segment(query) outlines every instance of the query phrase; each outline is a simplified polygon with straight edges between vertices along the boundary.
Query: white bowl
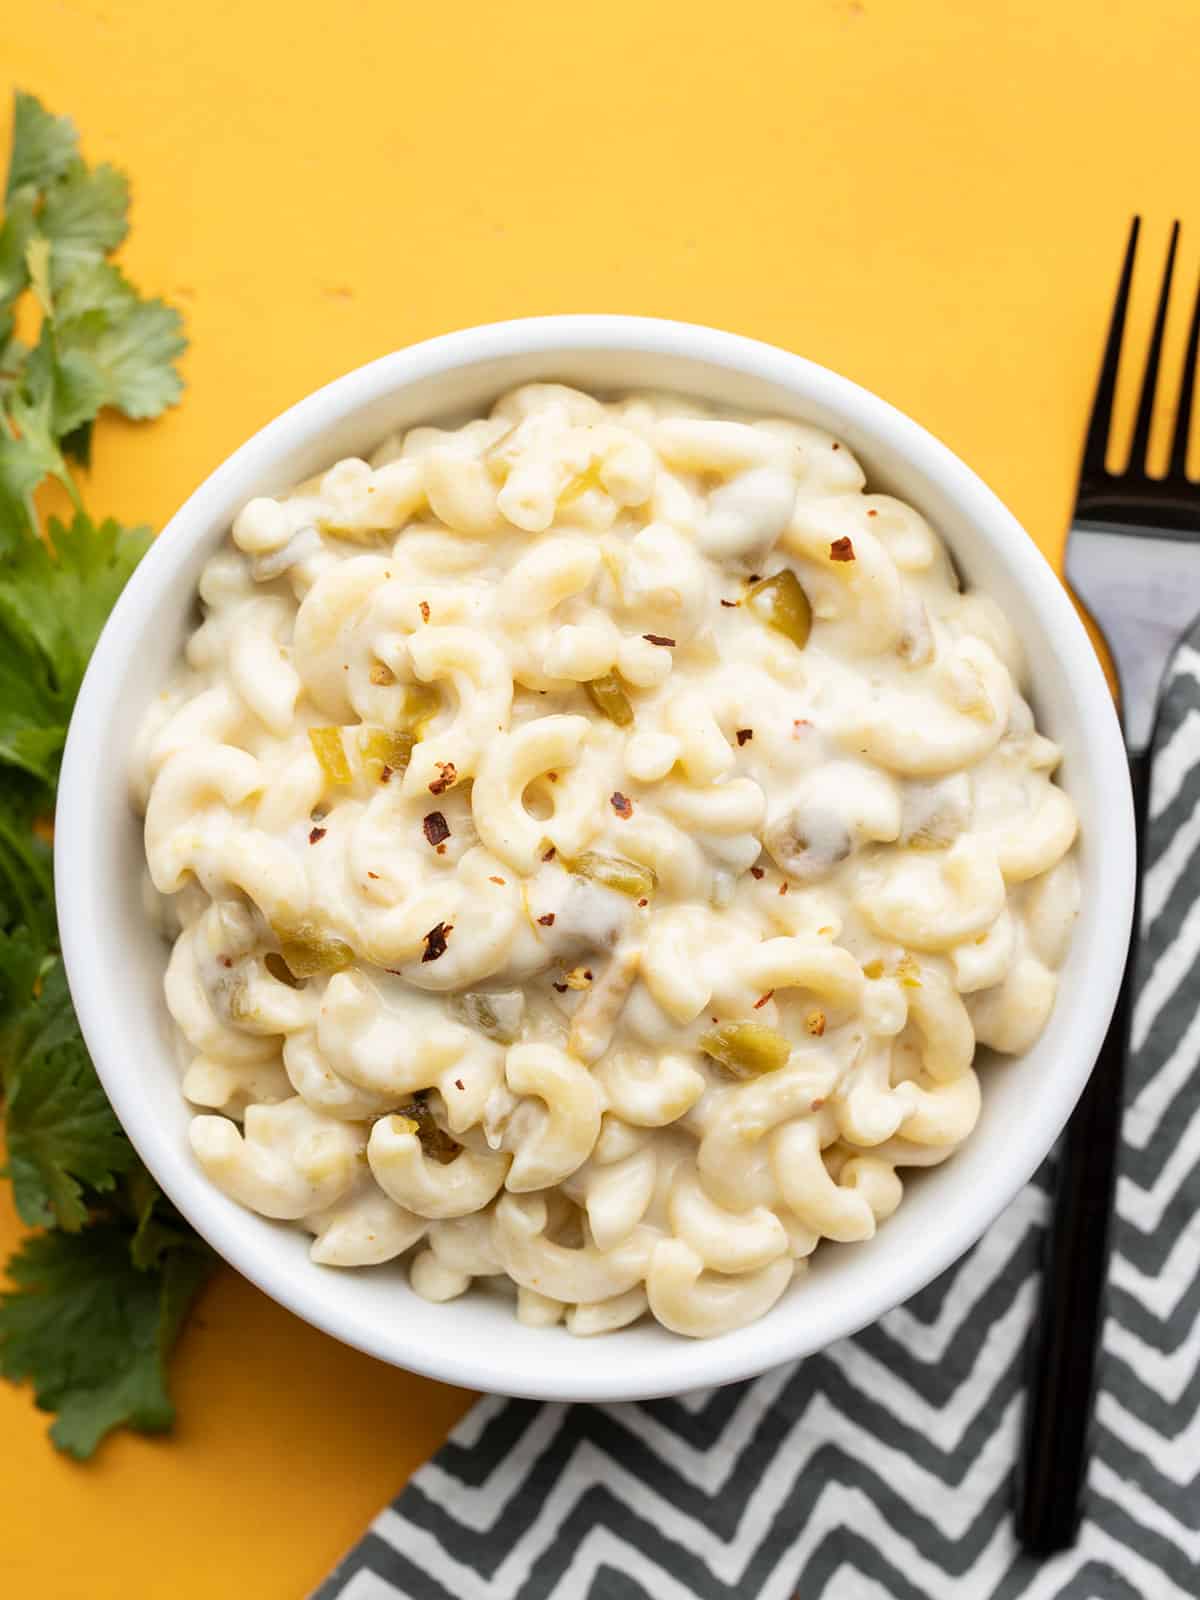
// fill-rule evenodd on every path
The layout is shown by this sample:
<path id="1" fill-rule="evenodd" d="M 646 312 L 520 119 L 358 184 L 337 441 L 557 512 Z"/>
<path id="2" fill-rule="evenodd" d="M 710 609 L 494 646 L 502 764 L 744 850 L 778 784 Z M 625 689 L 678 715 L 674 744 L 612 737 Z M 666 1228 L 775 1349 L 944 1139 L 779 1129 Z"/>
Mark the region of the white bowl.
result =
<path id="1" fill-rule="evenodd" d="M 1121 974 L 1132 914 L 1134 854 L 1130 789 L 1118 725 L 1102 671 L 1069 599 L 1030 539 L 994 495 L 950 451 L 894 408 L 845 379 L 775 347 L 700 327 L 632 317 L 562 316 L 466 329 L 381 358 L 302 400 L 243 445 L 188 499 L 138 568 L 102 634 L 79 696 L 64 757 L 56 830 L 57 900 L 65 962 L 83 1033 L 112 1104 L 141 1157 L 179 1210 L 231 1264 L 300 1317 L 375 1357 L 458 1385 L 520 1396 L 593 1401 L 650 1397 L 740 1379 L 816 1350 L 873 1320 L 917 1291 L 972 1244 L 1042 1162 L 1084 1086 L 1105 1030 Z M 1061 778 L 1081 814 L 1082 911 L 1050 1024 L 1027 1056 L 986 1066 L 982 1120 L 964 1149 L 944 1166 L 912 1178 L 899 1211 L 868 1244 L 822 1246 L 811 1269 L 760 1322 L 710 1341 L 689 1342 L 648 1322 L 589 1342 L 517 1324 L 508 1302 L 480 1292 L 442 1306 L 417 1298 L 395 1266 L 343 1271 L 312 1264 L 303 1232 L 247 1212 L 214 1187 L 194 1162 L 161 985 L 168 949 L 147 924 L 142 904 L 143 848 L 127 784 L 132 736 L 146 705 L 173 669 L 192 619 L 197 576 L 241 505 L 254 495 L 279 492 L 346 455 L 364 454 L 397 427 L 480 414 L 502 390 L 546 378 L 603 391 L 650 387 L 688 392 L 723 405 L 794 416 L 829 428 L 857 453 L 872 485 L 910 501 L 942 532 L 966 578 L 1001 603 L 1028 652 L 1038 724 L 1065 750 Z"/>

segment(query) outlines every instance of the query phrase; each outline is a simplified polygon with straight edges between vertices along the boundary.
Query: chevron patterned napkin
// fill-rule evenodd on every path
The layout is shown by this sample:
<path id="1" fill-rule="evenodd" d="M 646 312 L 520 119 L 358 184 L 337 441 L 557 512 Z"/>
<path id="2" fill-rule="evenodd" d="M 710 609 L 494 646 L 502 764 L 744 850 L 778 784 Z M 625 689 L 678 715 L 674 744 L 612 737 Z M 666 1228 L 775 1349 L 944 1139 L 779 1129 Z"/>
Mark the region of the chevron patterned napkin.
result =
<path id="1" fill-rule="evenodd" d="M 968 1256 L 899 1310 L 815 1357 L 739 1385 L 650 1403 L 585 1406 L 482 1400 L 314 1595 L 314 1600 L 797 1600 L 1193 1600 L 1200 1594 L 1200 1073 L 1200 627 L 1174 659 L 1158 724 L 1142 943 L 1111 1287 L 1085 1517 L 1077 1547 L 1041 1564 L 1017 1549 L 1009 1513 L 1026 1347 L 1037 1290 L 1036 1266 L 1048 1199 L 1044 1172 L 1019 1196 Z"/>

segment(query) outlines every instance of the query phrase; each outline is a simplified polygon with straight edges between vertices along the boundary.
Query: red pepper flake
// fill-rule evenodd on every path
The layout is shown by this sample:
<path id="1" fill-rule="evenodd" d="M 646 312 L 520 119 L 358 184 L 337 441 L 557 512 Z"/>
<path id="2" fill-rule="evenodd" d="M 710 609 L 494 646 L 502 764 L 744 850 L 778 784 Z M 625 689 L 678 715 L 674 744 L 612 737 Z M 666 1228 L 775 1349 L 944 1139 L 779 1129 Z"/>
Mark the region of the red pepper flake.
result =
<path id="1" fill-rule="evenodd" d="M 633 815 L 633 804 L 631 800 L 620 792 L 614 792 L 610 797 L 610 802 L 617 815 L 623 819 L 627 819 Z"/>
<path id="2" fill-rule="evenodd" d="M 654 645 L 671 648 L 675 646 L 676 639 L 651 633 L 643 634 L 644 639 Z"/>
<path id="3" fill-rule="evenodd" d="M 728 608 L 736 608 L 739 604 L 739 602 L 729 600 L 722 598 L 720 601 L 720 606 Z"/>
<path id="4" fill-rule="evenodd" d="M 465 1086 L 461 1078 L 455 1078 L 455 1087 L 460 1091 L 465 1092 Z"/>
<path id="5" fill-rule="evenodd" d="M 751 875 L 757 880 L 761 880 L 765 875 L 765 869 L 757 866 L 751 866 L 750 869 Z"/>
<path id="6" fill-rule="evenodd" d="M 759 1009 L 766 1005 L 773 996 L 774 990 L 770 990 L 761 996 L 754 1004 L 753 1009 Z"/>
<path id="7" fill-rule="evenodd" d="M 422 824 L 424 835 L 431 846 L 441 846 L 443 841 L 451 836 L 451 830 L 443 814 L 439 811 L 434 811 L 425 816 Z"/>
<path id="8" fill-rule="evenodd" d="M 446 847 L 444 843 L 439 843 L 436 847 L 436 853 L 440 856 L 444 856 L 446 852 Z"/>
<path id="9" fill-rule="evenodd" d="M 309 845 L 314 845 L 326 836 L 327 830 L 322 827 L 313 827 L 310 832 L 308 838 Z"/>
<path id="10" fill-rule="evenodd" d="M 555 783 L 558 781 L 558 773 L 551 770 L 546 772 L 546 776 L 550 782 Z"/>
<path id="11" fill-rule="evenodd" d="M 454 762 L 434 762 L 439 772 L 439 776 L 428 784 L 429 792 L 439 796 L 456 783 L 458 774 Z"/>
<path id="12" fill-rule="evenodd" d="M 227 955 L 222 955 L 219 959 L 222 966 L 228 969 L 232 967 L 234 963 L 231 957 Z"/>
<path id="13" fill-rule="evenodd" d="M 489 877 L 489 881 L 501 886 L 506 886 L 506 880 L 501 877 L 493 875 Z"/>
<path id="14" fill-rule="evenodd" d="M 372 880 L 378 880 L 380 874 L 370 871 L 367 872 L 367 877 Z"/>
<path id="15" fill-rule="evenodd" d="M 810 1106 L 810 1111 L 814 1112 L 819 1111 L 824 1105 L 826 1101 L 822 1098 L 818 1098 L 813 1100 Z"/>
<path id="16" fill-rule="evenodd" d="M 419 603 L 419 608 L 423 621 L 428 623 L 430 616 L 430 607 L 428 601 L 422 600 Z"/>
<path id="17" fill-rule="evenodd" d="M 879 514 L 876 509 L 870 509 L 866 512 L 868 517 L 875 517 Z"/>
<path id="18" fill-rule="evenodd" d="M 448 935 L 453 931 L 453 925 L 440 922 L 424 936 L 425 950 L 421 958 L 422 963 L 428 962 L 438 959 L 446 952 Z"/>
<path id="19" fill-rule="evenodd" d="M 639 908 L 643 908 L 647 906 L 649 902 L 648 899 L 643 897 L 638 899 L 637 904 Z"/>
<path id="20" fill-rule="evenodd" d="M 553 926 L 555 919 L 555 913 L 547 913 L 538 917 L 537 920 L 540 925 L 548 927 Z"/>
<path id="21" fill-rule="evenodd" d="M 743 728 L 736 731 L 737 746 L 741 747 L 753 739 L 753 730 L 748 728 Z"/>
<path id="22" fill-rule="evenodd" d="M 789 890 L 789 883 L 785 880 L 781 885 L 778 892 L 780 896 L 786 895 Z"/>
<path id="23" fill-rule="evenodd" d="M 551 845 L 543 854 L 541 858 L 543 862 L 548 862 L 554 859 L 556 852 L 555 846 Z"/>
<path id="24" fill-rule="evenodd" d="M 384 765 L 381 770 L 379 780 L 381 784 L 385 784 L 389 783 L 393 774 L 393 770 L 389 765 Z"/>
<path id="25" fill-rule="evenodd" d="M 552 982 L 552 986 L 555 991 L 561 994 L 568 992 L 568 985 L 556 982 Z"/>
<path id="26" fill-rule="evenodd" d="M 852 542 L 849 537 L 842 537 L 832 542 L 830 546 L 830 559 L 835 562 L 850 562 L 856 559 Z"/>
<path id="27" fill-rule="evenodd" d="M 831 447 L 833 451 L 838 451 L 841 447 L 837 441 L 833 442 Z"/>

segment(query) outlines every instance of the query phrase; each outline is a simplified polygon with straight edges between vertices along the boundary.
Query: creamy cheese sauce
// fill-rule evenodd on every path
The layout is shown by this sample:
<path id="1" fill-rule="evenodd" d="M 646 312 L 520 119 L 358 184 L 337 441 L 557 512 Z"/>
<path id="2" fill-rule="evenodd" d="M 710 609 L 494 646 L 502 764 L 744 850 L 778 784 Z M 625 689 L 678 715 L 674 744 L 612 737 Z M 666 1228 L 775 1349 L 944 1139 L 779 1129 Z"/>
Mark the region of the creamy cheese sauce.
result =
<path id="1" fill-rule="evenodd" d="M 460 429 L 417 428 L 281 498 L 250 501 L 200 580 L 202 612 L 178 680 L 154 705 L 139 735 L 136 771 L 150 874 L 175 937 L 165 991 L 184 1046 L 193 1153 L 214 1182 L 248 1207 L 308 1228 L 316 1261 L 349 1267 L 408 1257 L 414 1289 L 447 1300 L 481 1277 L 512 1280 L 521 1319 L 599 1333 L 650 1313 L 683 1335 L 716 1335 L 771 1307 L 821 1239 L 866 1240 L 902 1199 L 901 1168 L 943 1160 L 971 1133 L 979 1111 L 976 1044 L 1023 1052 L 1045 1025 L 1077 905 L 1073 805 L 1052 779 L 1059 750 L 1035 730 L 1013 631 L 987 596 L 962 590 L 941 540 L 913 508 L 871 492 L 849 449 L 818 429 L 789 421 L 721 418 L 678 396 L 640 395 L 608 404 L 558 385 L 532 385 Z"/>

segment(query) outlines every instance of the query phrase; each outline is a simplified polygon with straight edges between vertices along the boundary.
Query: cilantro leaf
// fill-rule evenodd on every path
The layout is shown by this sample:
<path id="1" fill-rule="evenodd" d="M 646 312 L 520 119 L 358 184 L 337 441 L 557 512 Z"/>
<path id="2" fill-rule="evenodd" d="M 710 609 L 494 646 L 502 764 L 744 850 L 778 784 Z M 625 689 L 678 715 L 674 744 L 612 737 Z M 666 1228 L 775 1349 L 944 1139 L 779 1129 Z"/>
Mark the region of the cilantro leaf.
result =
<path id="1" fill-rule="evenodd" d="M 0 313 L 0 405 L 4 403 L 5 396 L 18 386 L 22 375 L 22 370 L 29 353 L 28 349 L 16 336 L 12 329 L 12 319 L 5 320 L 6 314 Z"/>
<path id="2" fill-rule="evenodd" d="M 86 1458 L 109 1430 L 122 1424 L 157 1432 L 172 1421 L 164 1365 L 188 1305 L 214 1260 L 143 1168 L 104 1095 L 77 1024 L 57 946 L 48 826 L 68 720 L 95 641 L 149 534 L 87 517 L 66 458 L 88 461 L 95 418 L 108 406 L 135 418 L 156 415 L 182 392 L 175 364 L 185 345 L 179 315 L 161 301 L 144 299 L 108 258 L 127 233 L 129 190 L 126 177 L 111 166 L 87 167 L 70 120 L 51 116 L 31 95 L 15 100 L 13 150 L 0 225 L 0 1111 L 17 1209 L 25 1221 L 51 1230 L 28 1241 L 9 1265 L 13 1288 L 0 1296 L 0 1376 L 33 1382 L 39 1407 L 60 1412 L 50 1434 L 60 1449 Z M 42 529 L 36 492 L 49 476 L 62 482 L 75 506 L 72 520 Z"/>
<path id="3" fill-rule="evenodd" d="M 38 1408 L 59 1413 L 50 1435 L 59 1448 L 79 1459 L 88 1459 L 108 1432 L 124 1424 L 149 1434 L 167 1430 L 175 1415 L 166 1387 L 166 1361 L 193 1298 L 210 1271 L 213 1259 L 201 1245 L 175 1248 L 164 1257 L 159 1271 L 139 1271 L 130 1260 L 128 1232 L 119 1224 L 99 1221 L 77 1236 L 52 1233 L 28 1238 L 7 1266 L 15 1290 L 0 1297 L 0 1373 L 15 1381 L 32 1381 Z"/>
<path id="4" fill-rule="evenodd" d="M 179 399 L 183 385 L 173 365 L 186 348 L 182 320 L 178 312 L 158 299 L 139 301 L 61 321 L 58 332 L 59 343 L 66 356 L 81 355 L 91 360 L 102 387 L 103 403 L 112 405 L 134 421 L 155 416 Z"/>
<path id="5" fill-rule="evenodd" d="M 55 284 L 65 280 L 72 272 L 107 255 L 121 244 L 128 231 L 129 185 L 124 175 L 107 163 L 90 170 L 81 162 L 75 162 L 66 176 L 47 191 L 37 225 L 52 247 L 51 261 Z"/>
<path id="6" fill-rule="evenodd" d="M 92 421 L 104 405 L 110 401 L 110 389 L 103 373 L 92 359 L 81 351 L 67 350 L 57 357 L 54 374 L 53 411 L 55 431 L 60 441 L 60 449 L 65 449 L 67 438 Z"/>
<path id="7" fill-rule="evenodd" d="M 7 764 L 47 782 L 55 782 L 65 740 L 66 728 L 58 709 L 52 707 L 43 714 L 51 720 L 44 726 L 37 701 L 38 685 L 33 685 L 24 704 L 15 707 L 9 716 L 0 719 L 0 764 Z M 0 661 L 0 698 L 8 695 L 15 701 L 17 697 L 13 684 L 17 674 Z M 8 642 L 0 630 L 0 656 Z"/>
<path id="8" fill-rule="evenodd" d="M 81 512 L 68 527 L 52 519 L 53 555 L 41 541 L 25 538 L 0 558 L 0 762 L 15 765 L 48 782 L 54 781 L 70 714 L 90 653 L 113 604 L 150 540 L 146 529 L 124 530 L 111 518 L 97 526 Z"/>
<path id="9" fill-rule="evenodd" d="M 56 322 L 48 315 L 43 321 L 37 346 L 29 353 L 8 405 L 23 439 L 35 451 L 44 473 L 52 473 L 67 482 L 58 440 L 91 419 L 108 400 L 110 385 L 94 361 L 80 350 L 62 349 Z M 31 275 L 35 273 L 35 251 L 29 250 Z M 103 321 L 101 313 L 90 313 L 83 320 Z"/>
<path id="10" fill-rule="evenodd" d="M 122 1179 L 122 1189 L 136 1225 L 130 1247 L 132 1261 L 140 1270 L 155 1270 L 169 1252 L 195 1243 L 195 1237 L 188 1226 L 166 1199 L 140 1162 Z"/>
<path id="11" fill-rule="evenodd" d="M 0 618 L 21 619 L 55 669 L 56 682 L 74 696 L 98 636 L 116 600 L 150 542 L 149 529 L 125 529 L 111 517 L 96 526 L 85 513 L 78 514 L 69 526 L 51 518 L 50 531 L 53 554 L 42 544 L 29 544 L 0 564 Z"/>
<path id="12" fill-rule="evenodd" d="M 48 818 L 53 806 L 53 796 L 49 788 L 28 778 L 25 774 L 9 772 L 0 786 L 0 929 L 6 930 L 23 927 L 36 947 L 42 952 L 50 950 L 55 938 L 51 857 L 48 841 L 34 830 L 39 817 Z M 3 965 L 0 959 L 0 1016 L 6 1010 Z M 30 997 L 28 989 L 23 995 L 10 995 L 8 1004 L 23 1003 Z"/>
<path id="13" fill-rule="evenodd" d="M 30 239 L 26 247 L 26 269 L 31 287 L 45 317 L 53 316 L 53 304 L 50 280 L 50 262 L 51 248 L 49 240 L 39 233 L 35 233 Z"/>
<path id="14" fill-rule="evenodd" d="M 35 213 L 36 199 L 31 191 L 16 196 L 8 205 L 3 224 L 0 228 L 0 308 L 11 304 L 27 285 L 29 280 L 27 257 L 28 248 L 36 235 Z"/>
<path id="15" fill-rule="evenodd" d="M 10 932 L 0 933 L 0 1010 L 7 1012 L 11 1009 L 26 1006 L 30 1000 L 44 960 L 44 950 L 26 927 L 20 926 Z"/>
<path id="16" fill-rule="evenodd" d="M 19 90 L 15 93 L 11 155 L 6 188 L 6 206 L 24 187 L 42 189 L 68 171 L 77 157 L 78 138 L 74 125 L 68 117 L 56 117 L 45 110 L 34 96 Z"/>
<path id="17" fill-rule="evenodd" d="M 65 321 L 91 313 L 102 313 L 108 316 L 120 315 L 138 302 L 137 291 L 117 266 L 109 261 L 95 260 L 81 265 L 55 292 L 55 308 L 58 319 Z"/>
<path id="18" fill-rule="evenodd" d="M 22 629 L 10 629 L 0 615 L 0 766 L 14 767 L 47 785 L 55 783 L 70 709 L 70 698 L 58 693 L 47 663 Z"/>
<path id="19" fill-rule="evenodd" d="M 83 1186 L 101 1194 L 115 1187 L 117 1176 L 131 1167 L 136 1158 L 104 1094 L 78 1028 L 61 962 L 54 962 L 44 979 L 41 994 L 12 1019 L 4 1031 L 8 1162 L 17 1208 L 22 1220 L 33 1226 L 57 1226 L 76 1233 L 88 1219 L 88 1202 Z"/>
<path id="20" fill-rule="evenodd" d="M 37 463 L 40 477 L 53 474 L 66 484 L 70 481 L 56 439 L 55 412 L 58 379 L 55 344 L 52 326 L 47 319 L 43 324 L 37 345 L 29 354 L 19 381 L 9 399 L 8 408 L 17 436 L 13 442 L 25 447 L 27 457 Z"/>
<path id="21" fill-rule="evenodd" d="M 112 384 L 90 352 L 90 347 L 103 339 L 110 329 L 138 304 L 138 294 L 117 266 L 104 260 L 85 263 L 55 289 L 54 300 L 56 319 L 55 342 L 62 374 L 60 422 L 63 432 L 61 447 L 64 455 L 86 466 L 90 464 L 91 422 L 103 406 L 115 400 Z M 4 362 L 0 357 L 0 402 L 3 398 Z"/>
<path id="22" fill-rule="evenodd" d="M 80 504 L 65 460 L 90 461 L 92 421 L 108 405 L 134 420 L 154 416 L 179 399 L 183 386 L 174 365 L 186 346 L 179 314 L 160 300 L 143 300 L 120 271 L 105 259 L 122 243 L 128 230 L 129 183 L 123 173 L 106 164 L 91 168 L 79 157 L 74 129 L 66 119 L 54 119 L 30 96 L 18 96 L 14 126 L 14 153 L 0 243 L 0 508 L 5 522 L 37 532 L 32 489 L 42 476 L 55 475 Z M 42 315 L 41 335 L 30 353 L 14 341 L 16 301 L 31 285 Z"/>
<path id="23" fill-rule="evenodd" d="M 27 439 L 14 437 L 5 430 L 3 419 L 0 416 L 0 549 L 6 549 L 33 533 L 30 504 L 33 493 L 45 474 L 42 457 L 37 446 Z M 0 660 L 0 672 L 4 664 Z"/>

